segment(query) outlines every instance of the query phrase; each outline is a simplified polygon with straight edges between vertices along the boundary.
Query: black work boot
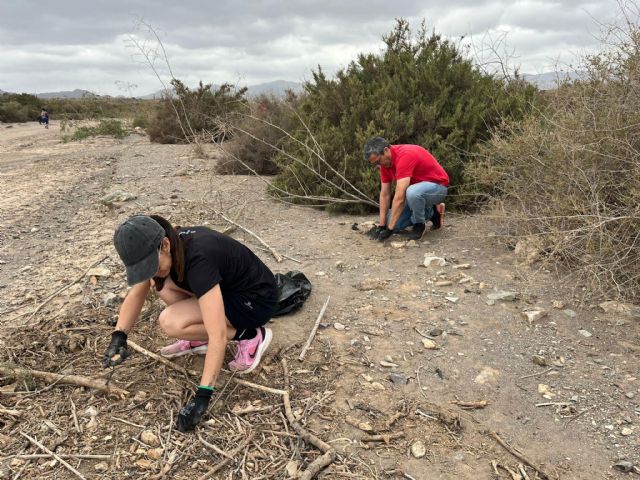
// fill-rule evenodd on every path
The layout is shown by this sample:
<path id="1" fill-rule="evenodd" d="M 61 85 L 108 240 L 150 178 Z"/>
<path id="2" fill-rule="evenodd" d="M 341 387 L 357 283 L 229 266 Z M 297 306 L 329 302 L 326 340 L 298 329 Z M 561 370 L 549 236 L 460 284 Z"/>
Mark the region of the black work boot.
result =
<path id="1" fill-rule="evenodd" d="M 411 233 L 408 236 L 409 239 L 416 240 L 420 240 L 422 237 L 425 231 L 425 223 L 417 223 L 413 225 Z"/>

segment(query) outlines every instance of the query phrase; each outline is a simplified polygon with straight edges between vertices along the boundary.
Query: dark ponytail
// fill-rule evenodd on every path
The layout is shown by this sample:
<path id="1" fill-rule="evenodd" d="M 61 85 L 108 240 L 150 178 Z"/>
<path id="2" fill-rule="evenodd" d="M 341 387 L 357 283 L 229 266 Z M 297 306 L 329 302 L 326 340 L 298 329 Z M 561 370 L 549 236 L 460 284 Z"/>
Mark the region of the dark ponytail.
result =
<path id="1" fill-rule="evenodd" d="M 185 242 L 174 227 L 165 219 L 163 217 L 156 215 L 150 215 L 150 218 L 154 219 L 165 231 L 165 236 L 169 239 L 170 245 L 170 251 L 172 262 L 171 270 L 175 272 L 178 280 L 180 282 L 184 281 L 185 269 Z M 157 290 L 160 291 L 164 285 L 164 278 L 154 277 L 154 282 Z"/>

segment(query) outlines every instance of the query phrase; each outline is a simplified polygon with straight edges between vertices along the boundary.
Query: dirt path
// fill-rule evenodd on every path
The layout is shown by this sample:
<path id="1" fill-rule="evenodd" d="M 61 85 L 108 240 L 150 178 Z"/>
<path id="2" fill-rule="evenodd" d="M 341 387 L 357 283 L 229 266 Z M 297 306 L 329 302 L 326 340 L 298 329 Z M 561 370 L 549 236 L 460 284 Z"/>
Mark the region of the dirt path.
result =
<path id="1" fill-rule="evenodd" d="M 221 209 L 233 217 L 244 207 L 239 222 L 259 234 L 278 251 L 301 261 L 277 264 L 267 252 L 256 251 L 274 271 L 301 270 L 312 280 L 314 292 L 301 312 L 273 321 L 274 343 L 264 368 L 249 380 L 280 388 L 283 380 L 276 353 L 289 347 L 292 393 L 305 424 L 339 451 L 339 459 L 322 477 L 448 479 L 511 478 L 505 470 L 493 474 L 492 459 L 515 470 L 519 462 L 482 431 L 495 431 L 556 479 L 625 478 L 610 466 L 620 459 L 640 465 L 640 329 L 638 320 L 578 305 L 566 280 L 542 269 L 520 266 L 514 253 L 493 240 L 493 226 L 484 218 L 449 214 L 445 228 L 412 247 L 395 248 L 372 242 L 351 226 L 372 218 L 333 215 L 278 203 L 265 196 L 264 183 L 252 177 L 218 177 L 210 172 L 218 152 L 209 152 L 210 159 L 193 159 L 187 147 L 149 144 L 145 137 L 134 135 L 122 141 L 99 137 L 80 143 L 61 143 L 56 123 L 48 130 L 32 124 L 0 127 L 0 302 L 1 362 L 89 376 L 104 375 L 97 362 L 106 345 L 119 299 L 126 293 L 122 270 L 110 241 L 115 225 L 131 213 L 158 213 L 181 225 L 207 224 L 217 229 L 225 226 L 211 211 Z M 0 414 L 0 478 L 11 478 L 23 468 L 25 477 L 70 478 L 67 470 L 44 459 L 28 462 L 9 456 L 29 451 L 18 431 L 60 442 L 58 453 L 118 453 L 102 470 L 97 460 L 83 460 L 78 468 L 89 478 L 145 478 L 161 469 L 158 463 L 139 463 L 148 450 L 137 441 L 141 429 L 112 420 L 113 415 L 166 435 L 170 418 L 193 384 L 137 355 L 118 369 L 111 381 L 134 392 L 144 391 L 136 400 L 114 401 L 78 388 L 56 386 L 41 395 L 15 393 L 35 386 L 0 377 L 0 406 L 25 412 L 21 422 Z M 274 470 L 257 473 L 263 459 L 258 455 L 218 478 L 284 478 L 285 457 L 303 466 L 314 450 L 292 442 L 271 453 Z M 191 437 L 177 435 L 179 460 L 167 478 L 194 478 L 220 460 Z M 227 391 L 212 413 L 214 428 L 231 428 L 222 423 L 232 406 L 276 401 L 248 389 Z M 132 339 L 154 351 L 167 341 L 154 323 L 160 304 L 149 304 Z M 33 320 L 29 315 L 48 295 L 77 278 L 85 268 L 105 256 L 106 274 L 85 278 L 49 302 Z M 323 324 L 304 363 L 295 360 L 327 295 L 332 297 Z M 358 442 L 366 432 L 404 432 L 404 437 L 384 445 Z M 462 416 L 462 431 L 434 418 L 440 405 Z M 99 199 L 116 189 L 136 195 L 137 199 L 105 207 Z M 487 408 L 464 412 L 450 402 L 488 400 Z M 275 412 L 272 417 L 243 417 L 243 429 L 259 428 L 258 422 L 279 421 Z M 490 302 L 487 295 L 501 291 L 517 292 L 516 300 Z M 521 316 L 524 309 L 542 309 L 549 314 L 531 323 Z M 445 266 L 421 267 L 426 253 L 446 259 Z M 96 429 L 81 412 L 92 405 L 98 410 Z M 417 459 L 409 450 L 419 440 L 427 447 L 425 456 Z M 76 403 L 81 426 L 74 429 L 68 398 Z M 239 232 L 233 235 L 255 248 L 255 241 Z M 437 349 L 424 348 L 424 335 L 432 337 Z M 200 357 L 181 361 L 198 370 Z M 28 320 L 39 326 L 16 328 Z"/>

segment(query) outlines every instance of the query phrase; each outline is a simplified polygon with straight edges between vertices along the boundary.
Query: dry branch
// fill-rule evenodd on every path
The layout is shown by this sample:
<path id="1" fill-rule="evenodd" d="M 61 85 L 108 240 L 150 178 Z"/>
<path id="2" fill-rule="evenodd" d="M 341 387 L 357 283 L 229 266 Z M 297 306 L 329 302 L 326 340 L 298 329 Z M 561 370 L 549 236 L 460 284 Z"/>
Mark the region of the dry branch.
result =
<path id="1" fill-rule="evenodd" d="M 254 436 L 255 436 L 255 432 L 251 432 L 247 438 L 237 447 L 226 455 L 226 458 L 219 463 L 213 467 L 197 480 L 205 480 L 209 478 L 219 470 L 223 468 L 239 453 L 252 441 Z"/>
<path id="2" fill-rule="evenodd" d="M 283 257 L 274 249 L 270 246 L 260 237 L 251 231 L 237 223 L 227 217 L 222 213 L 214 210 L 214 213 L 222 218 L 229 223 L 239 228 L 259 241 L 263 246 L 269 250 L 269 251 L 274 257 L 279 264 L 283 261 Z"/>
<path id="3" fill-rule="evenodd" d="M 64 466 L 73 473 L 79 478 L 83 480 L 86 480 L 84 476 L 78 471 L 68 463 L 55 453 L 53 452 L 36 440 L 23 432 L 20 432 L 20 434 L 29 440 L 33 444 L 53 457 Z"/>
<path id="4" fill-rule="evenodd" d="M 397 432 L 395 433 L 384 434 L 374 435 L 368 435 L 361 437 L 363 438 L 358 439 L 363 442 L 379 442 L 381 441 L 387 444 L 392 440 L 402 438 L 405 436 L 405 432 Z"/>
<path id="5" fill-rule="evenodd" d="M 188 370 L 163 357 L 159 355 L 149 351 L 137 344 L 130 340 L 127 340 L 127 344 L 136 351 L 157 361 L 167 366 L 172 369 L 181 373 L 188 377 L 189 375 L 196 376 L 199 374 L 192 370 Z"/>
<path id="6" fill-rule="evenodd" d="M 457 401 L 451 402 L 454 404 L 462 408 L 463 409 L 482 409 L 489 405 L 489 401 L 485 400 L 482 400 L 478 401 Z"/>
<path id="7" fill-rule="evenodd" d="M 61 384 L 70 384 L 98 390 L 121 397 L 127 396 L 130 392 L 110 385 L 105 381 L 77 375 L 65 375 L 35 370 L 9 367 L 5 366 L 0 366 L 0 374 L 6 375 L 14 378 L 21 377 L 32 377 L 41 378 L 51 382 L 55 382 Z"/>
<path id="8" fill-rule="evenodd" d="M 9 409 L 3 408 L 5 407 L 0 406 L 0 414 L 10 415 L 11 416 L 18 417 L 22 415 L 22 412 L 21 412 L 17 410 Z"/>
<path id="9" fill-rule="evenodd" d="M 530 460 L 507 444 L 495 431 L 490 431 L 492 432 L 488 432 L 490 436 L 496 440 L 500 445 L 512 455 L 521 461 L 535 470 L 540 476 L 544 480 L 550 480 L 552 477 L 539 467 L 538 467 Z"/>
<path id="10" fill-rule="evenodd" d="M 318 316 L 310 334 L 299 356 L 299 360 L 303 362 L 307 350 L 310 346 L 314 338 L 321 320 L 323 317 L 326 309 L 329 303 L 331 297 L 328 296 Z"/>

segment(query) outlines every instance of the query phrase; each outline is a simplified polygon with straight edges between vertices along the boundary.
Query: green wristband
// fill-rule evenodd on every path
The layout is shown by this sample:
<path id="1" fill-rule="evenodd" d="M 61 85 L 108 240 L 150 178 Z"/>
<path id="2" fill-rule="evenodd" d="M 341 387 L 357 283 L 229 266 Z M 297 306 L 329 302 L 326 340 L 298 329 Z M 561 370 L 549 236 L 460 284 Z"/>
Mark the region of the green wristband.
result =
<path id="1" fill-rule="evenodd" d="M 200 388 L 208 390 L 213 392 L 214 390 L 215 392 L 215 387 L 209 386 L 199 385 L 198 388 Z"/>

